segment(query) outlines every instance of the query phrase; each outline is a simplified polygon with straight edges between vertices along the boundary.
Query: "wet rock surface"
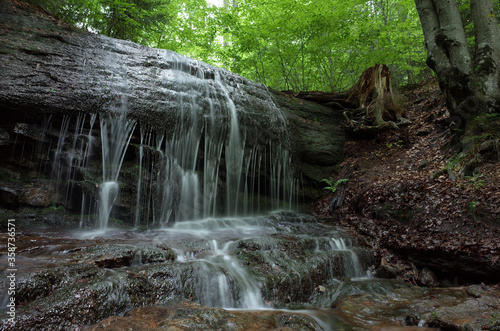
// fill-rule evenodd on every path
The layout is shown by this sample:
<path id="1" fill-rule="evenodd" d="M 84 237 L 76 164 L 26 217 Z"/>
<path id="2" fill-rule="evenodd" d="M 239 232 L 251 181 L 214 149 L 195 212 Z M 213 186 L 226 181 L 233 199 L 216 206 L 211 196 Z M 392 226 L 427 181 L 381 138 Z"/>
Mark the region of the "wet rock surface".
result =
<path id="1" fill-rule="evenodd" d="M 221 309 L 205 307 L 191 302 L 181 302 L 183 303 L 161 307 L 145 307 L 133 309 L 122 316 L 111 317 L 88 329 L 93 331 L 102 330 L 154 330 L 161 329 L 173 331 L 180 330 L 219 330 L 223 331 L 242 330 L 317 330 L 319 326 L 312 318 L 301 314 L 295 314 L 290 312 L 270 311 L 230 311 Z"/>
<path id="2" fill-rule="evenodd" d="M 0 109 L 3 121 L 0 127 L 0 152 L 10 156 L 0 167 L 0 185 L 13 177 L 29 185 L 37 178 L 53 179 L 55 175 L 63 176 L 74 194 L 68 194 L 68 188 L 54 188 L 54 192 L 26 192 L 25 201 L 5 190 L 0 191 L 6 198 L 4 206 L 15 209 L 24 204 L 40 209 L 53 203 L 61 206 L 76 214 L 82 209 L 81 196 L 92 197 L 98 176 L 93 172 L 103 167 L 96 162 L 86 170 L 80 169 L 84 150 L 78 148 L 90 136 L 94 155 L 100 156 L 100 135 L 98 124 L 91 126 L 89 119 L 92 114 L 106 115 L 117 114 L 126 109 L 128 117 L 138 122 L 132 141 L 136 146 L 140 144 L 140 131 L 153 130 L 171 137 L 180 125 L 179 104 L 183 94 L 198 97 L 196 105 L 207 117 L 227 97 L 231 98 L 237 113 L 240 127 L 244 131 L 248 153 L 256 145 L 260 149 L 266 148 L 271 141 L 289 148 L 297 168 L 295 172 L 304 174 L 302 195 L 307 202 L 318 198 L 321 192 L 319 183 L 342 158 L 345 135 L 338 127 L 343 118 L 341 113 L 313 103 L 289 97 L 226 71 L 168 51 L 149 48 L 132 43 L 89 33 L 66 24 L 32 6 L 15 1 L 3 0 L 0 15 Z M 126 183 L 117 217 L 130 219 L 135 202 L 135 198 L 126 196 L 126 192 L 138 191 L 132 178 L 120 178 Z M 216 121 L 229 126 L 229 114 L 219 115 Z M 199 89 L 204 84 L 212 90 L 210 97 L 203 96 Z M 138 159 L 138 150 L 130 149 L 126 160 Z M 61 161 L 61 166 L 54 171 L 57 156 Z M 227 91 L 222 90 L 217 79 L 224 82 Z M 86 115 L 82 121 L 76 117 Z M 54 150 L 59 144 L 62 150 Z M 71 135 L 64 140 L 63 134 Z"/>
<path id="3" fill-rule="evenodd" d="M 337 285 L 329 283 L 333 279 L 339 279 L 343 281 L 349 279 L 345 275 L 353 277 L 362 277 L 366 275 L 365 270 L 356 268 L 373 264 L 371 253 L 361 238 L 358 243 L 355 237 L 351 238 L 348 244 L 313 238 L 302 238 L 291 235 L 276 235 L 273 242 L 253 240 L 240 240 L 235 254 L 242 262 L 256 274 L 260 275 L 264 280 L 265 296 L 269 303 L 276 308 L 306 308 L 311 307 L 311 299 L 327 289 Z M 328 252 L 329 245 L 339 245 L 340 249 L 348 247 L 353 247 L 340 254 L 333 255 Z M 360 262 L 359 266 L 352 265 L 349 260 L 354 257 Z"/>
<path id="4" fill-rule="evenodd" d="M 129 325 L 138 328 L 161 324 L 170 327 L 182 327 L 212 330 L 230 329 L 236 325 L 242 329 L 274 329 L 307 330 L 321 329 L 318 320 L 309 313 L 279 312 L 275 308 L 303 309 L 323 306 L 328 298 L 310 303 L 311 299 L 342 284 L 341 275 L 358 276 L 371 265 L 369 248 L 364 240 L 342 229 L 324 225 L 307 216 L 294 216 L 290 213 L 278 213 L 270 216 L 237 220 L 222 219 L 181 224 L 174 228 L 152 231 L 111 230 L 99 231 L 33 230 L 18 232 L 16 306 L 16 323 L 8 323 L 5 310 L 0 312 L 3 322 L 1 330 L 79 330 L 116 315 L 96 326 L 114 328 Z M 167 311 L 176 313 L 154 323 L 145 315 L 159 312 L 163 317 Z M 259 308 L 255 311 L 235 312 L 210 307 Z M 140 313 L 125 313 L 136 307 L 160 306 L 164 308 L 146 308 Z M 207 232 L 199 229 L 200 225 L 210 227 L 212 240 L 203 239 Z M 332 315 L 336 323 L 350 324 Z M 173 307 L 180 301 L 187 301 L 180 306 Z M 8 298 L 3 290 L 1 300 Z"/>
<path id="5" fill-rule="evenodd" d="M 353 322 L 366 329 L 384 325 L 425 326 L 442 330 L 498 330 L 500 326 L 500 289 L 495 287 L 482 286 L 479 296 L 470 296 L 468 288 L 434 288 L 406 287 L 392 290 L 385 294 L 364 294 L 345 298 L 335 305 L 337 311 Z"/>
<path id="6" fill-rule="evenodd" d="M 349 235 L 348 231 L 336 227 L 323 239 L 316 237 L 319 233 L 325 234 L 327 227 L 307 217 L 282 229 L 286 232 L 295 227 L 295 234 L 277 234 L 268 238 L 258 237 L 237 240 L 225 254 L 225 248 L 207 245 L 207 241 L 194 237 L 181 238 L 187 234 L 160 232 L 136 232 L 121 230 L 100 233 L 51 231 L 18 234 L 17 318 L 15 324 L 9 324 L 5 318 L 5 311 L 0 312 L 3 321 L 0 330 L 81 330 L 92 326 L 92 330 L 114 330 L 118 329 L 147 330 L 163 327 L 167 329 L 240 330 L 388 330 L 392 327 L 426 326 L 448 330 L 481 329 L 496 330 L 500 305 L 500 291 L 497 287 L 476 285 L 460 288 L 421 288 L 397 280 L 347 276 L 356 274 L 346 259 L 355 254 L 361 263 L 361 271 L 366 270 L 372 262 L 364 238 Z M 265 310 L 235 311 L 211 307 L 226 302 L 236 306 L 244 301 L 245 289 L 237 278 L 244 275 L 248 279 L 258 280 Z M 228 292 L 218 299 L 214 299 L 214 293 L 223 290 L 217 283 L 227 278 Z M 248 274 L 235 274 L 230 270 L 232 262 L 248 270 Z M 327 240 L 328 237 L 343 238 L 344 243 Z M 283 227 L 285 219 L 274 216 Z M 230 264 L 219 264 L 228 259 Z"/>

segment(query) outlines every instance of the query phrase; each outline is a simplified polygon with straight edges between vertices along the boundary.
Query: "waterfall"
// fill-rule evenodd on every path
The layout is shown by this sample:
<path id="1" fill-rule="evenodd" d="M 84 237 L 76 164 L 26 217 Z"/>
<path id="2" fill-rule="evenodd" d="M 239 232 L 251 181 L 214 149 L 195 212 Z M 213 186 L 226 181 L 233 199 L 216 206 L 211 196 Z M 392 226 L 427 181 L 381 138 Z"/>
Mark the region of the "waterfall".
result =
<path id="1" fill-rule="evenodd" d="M 163 64 L 155 70 L 156 80 L 151 91 L 158 90 L 161 97 L 148 115 L 139 114 L 128 108 L 132 87 L 127 78 L 132 69 L 120 66 L 116 60 L 107 63 L 111 72 L 109 84 L 109 99 L 98 113 L 46 118 L 42 124 L 44 132 L 52 131 L 49 136 L 32 151 L 40 160 L 40 168 L 48 166 L 42 154 L 52 153 L 51 178 L 55 180 L 58 203 L 67 209 L 81 211 L 80 226 L 87 227 L 93 222 L 100 229 L 107 229 L 110 217 L 135 227 L 165 227 L 178 222 L 217 217 L 258 215 L 269 210 L 293 210 L 297 206 L 298 182 L 294 175 L 287 126 L 280 108 L 275 105 L 272 95 L 264 88 L 246 91 L 253 88 L 247 81 L 228 72 L 165 50 L 161 55 Z M 100 136 L 95 136 L 94 126 L 99 116 Z M 97 159 L 97 148 L 101 149 Z M 121 174 L 124 166 L 126 175 Z"/>
<path id="2" fill-rule="evenodd" d="M 332 249 L 340 251 L 345 252 L 344 265 L 344 269 L 346 277 L 357 278 L 366 277 L 366 273 L 361 266 L 357 255 L 355 251 L 344 242 L 346 241 L 342 238 L 332 238 L 330 242 Z"/>
<path id="3" fill-rule="evenodd" d="M 110 216 L 111 210 L 119 194 L 119 186 L 118 179 L 127 148 L 131 138 L 136 122 L 126 118 L 125 113 L 118 116 L 113 116 L 101 117 L 100 123 L 101 127 L 102 159 L 102 170 L 103 180 L 100 186 L 100 200 L 99 219 L 100 229 L 106 228 Z"/>
<path id="4" fill-rule="evenodd" d="M 137 182 L 137 186 L 136 205 L 135 212 L 134 227 L 138 227 L 140 219 L 141 213 L 140 205 L 141 201 L 142 185 L 142 171 L 144 152 L 144 145 L 143 147 L 145 136 L 145 131 L 141 126 L 140 131 L 140 140 L 138 160 L 139 164 L 139 172 Z"/>
<path id="5" fill-rule="evenodd" d="M 270 129 L 280 134 L 281 140 L 268 142 L 264 146 L 260 145 L 258 128 L 251 128 L 241 125 L 242 121 L 254 121 L 259 115 L 252 109 L 241 109 L 234 103 L 241 97 L 237 88 L 239 83 L 227 82 L 222 69 L 205 67 L 200 63 L 167 51 L 164 55 L 164 62 L 169 65 L 159 72 L 160 90 L 168 91 L 169 99 L 164 107 L 158 109 L 158 117 L 162 114 L 176 125 L 159 130 L 154 124 L 147 128 L 140 127 L 137 191 L 134 225 L 139 225 L 146 218 L 152 220 L 152 224 L 163 226 L 182 221 L 191 221 L 199 218 L 258 214 L 263 210 L 293 208 L 297 188 L 289 155 L 285 121 L 279 109 L 273 102 L 269 92 L 260 97 L 265 100 L 266 114 L 271 114 Z M 142 179 L 147 173 L 151 173 L 148 186 Z M 265 175 L 271 180 L 262 182 Z"/>
<path id="6" fill-rule="evenodd" d="M 60 203 L 67 208 L 75 208 L 79 207 L 83 210 L 85 205 L 75 201 L 73 197 L 77 175 L 82 169 L 86 169 L 92 153 L 92 147 L 94 139 L 92 135 L 92 130 L 97 114 L 90 114 L 89 124 L 87 124 L 87 114 L 80 113 L 76 118 L 66 115 L 62 116 L 56 148 L 53 153 L 53 159 L 51 169 L 51 178 L 56 182 L 56 201 Z M 49 124 L 52 119 L 51 115 L 42 125 L 42 134 L 47 135 Z M 42 155 L 37 156 L 43 160 L 40 163 L 40 170 L 45 157 Z M 37 146 L 37 150 L 43 150 L 44 146 Z M 70 129 L 72 121 L 74 124 L 72 133 Z M 51 145 L 49 141 L 47 149 L 51 150 Z M 86 129 L 89 132 L 85 133 Z"/>
<path id="7" fill-rule="evenodd" d="M 229 125 L 229 134 L 225 148 L 226 176 L 226 215 L 238 215 L 238 197 L 240 189 L 240 178 L 242 173 L 244 146 L 242 146 L 239 129 L 238 117 L 234 103 L 230 98 L 228 90 L 221 80 L 219 72 L 216 72 L 215 79 L 216 82 L 222 91 L 230 118 Z"/>
<path id="8" fill-rule="evenodd" d="M 305 303 L 313 297 L 318 301 L 328 301 L 336 293 L 340 283 L 356 281 L 366 276 L 368 254 L 365 248 L 357 248 L 356 240 L 316 220 L 288 212 L 297 208 L 298 182 L 292 162 L 291 144 L 286 119 L 266 88 L 255 89 L 244 79 L 227 72 L 169 52 L 157 51 L 161 56 L 161 65 L 154 66 L 150 92 L 157 98 L 146 111 L 128 100 L 133 96 L 126 81 L 127 75 L 142 75 L 133 68 L 119 68 L 121 75 L 110 75 L 109 96 L 94 113 L 47 117 L 41 125 L 46 140 L 35 147 L 39 159 L 46 159 L 38 169 L 47 168 L 47 176 L 57 184 L 58 206 L 65 205 L 67 218 L 81 210 L 77 225 L 81 228 L 97 227 L 99 231 L 78 231 L 83 236 L 101 235 L 101 240 L 94 240 L 89 246 L 104 242 L 106 238 L 126 241 L 134 252 L 140 245 L 147 245 L 151 256 L 141 261 L 141 255 L 134 253 L 132 265 L 116 268 L 118 286 L 109 295 L 132 295 L 134 283 L 120 281 L 125 270 L 144 267 L 144 274 L 161 305 L 174 298 L 194 300 L 204 305 L 234 309 L 260 309 L 293 307 L 293 303 Z M 170 285 L 174 291 L 161 293 L 162 284 Z M 131 231 L 126 227 L 134 227 L 142 231 Z"/>
<path id="9" fill-rule="evenodd" d="M 68 135 L 69 125 L 71 117 L 66 115 L 63 117 L 61 126 L 58 138 L 57 146 L 54 155 L 53 159 L 52 172 L 52 178 L 56 179 L 58 183 L 63 180 L 63 171 L 66 165 L 64 157 L 63 149 L 65 141 Z M 56 198 L 58 195 L 58 190 L 56 190 Z M 58 184 L 57 189 L 60 189 Z"/>

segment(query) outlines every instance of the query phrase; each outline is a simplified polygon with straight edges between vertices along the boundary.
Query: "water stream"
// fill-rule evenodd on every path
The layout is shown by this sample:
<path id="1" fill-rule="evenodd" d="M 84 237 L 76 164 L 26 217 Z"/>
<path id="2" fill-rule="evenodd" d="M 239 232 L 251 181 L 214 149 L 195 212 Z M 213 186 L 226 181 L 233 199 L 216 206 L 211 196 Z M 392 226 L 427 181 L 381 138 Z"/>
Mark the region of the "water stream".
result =
<path id="1" fill-rule="evenodd" d="M 62 271 L 65 285 L 54 283 L 54 290 L 62 296 L 59 303 L 59 294 L 48 296 L 49 304 L 60 307 L 60 311 L 76 297 L 91 295 L 95 290 L 108 293 L 97 302 L 100 308 L 117 307 L 123 310 L 109 310 L 115 315 L 138 305 L 168 304 L 175 298 L 193 301 L 209 307 L 219 307 L 231 310 L 275 310 L 295 312 L 312 316 L 316 321 L 318 330 L 351 329 L 346 321 L 326 310 L 337 298 L 347 295 L 381 290 L 382 285 L 373 285 L 367 271 L 372 262 L 371 252 L 364 242 L 343 229 L 317 222 L 313 217 L 287 212 L 274 212 L 264 216 L 208 218 L 176 223 L 171 227 L 141 231 L 111 228 L 90 230 L 77 229 L 70 232 L 54 230 L 31 231 L 25 234 L 29 242 L 19 252 L 18 267 L 21 293 L 31 293 L 31 286 L 38 287 L 38 282 L 53 271 L 52 279 L 57 279 Z M 91 276 L 77 276 L 83 271 L 74 271 L 79 265 L 84 266 L 89 262 L 103 268 L 104 273 L 91 272 Z M 43 298 L 33 301 L 34 305 L 46 305 Z M 72 277 L 85 277 L 85 282 L 76 281 L 76 288 Z M 74 306 L 70 304 L 67 309 L 75 310 Z M 7 300 L 4 294 L 1 300 Z"/>
<path id="2" fill-rule="evenodd" d="M 257 103 L 242 91 L 246 82 L 228 73 L 167 51 L 163 55 L 164 65 L 158 73 L 159 87 L 172 97 L 150 115 L 172 125 L 160 127 L 145 119 L 138 119 L 128 108 L 129 87 L 126 80 L 129 69 L 114 65 L 118 71 L 110 83 L 117 91 L 116 105 L 98 114 L 62 117 L 58 131 L 51 117 L 46 118 L 40 135 L 52 134 L 53 139 L 36 147 L 39 155 L 53 149 L 51 177 L 56 180 L 58 203 L 68 209 L 80 211 L 79 224 L 81 229 L 70 232 L 45 232 L 26 234 L 34 239 L 20 252 L 19 265 L 27 279 L 23 285 L 29 293 L 30 279 L 45 269 L 89 263 L 107 271 L 92 278 L 92 284 L 109 294 L 100 305 L 113 308 L 108 312 L 118 314 L 137 305 L 167 304 L 173 298 L 183 298 L 211 307 L 254 310 L 328 307 L 344 284 L 368 280 L 367 270 L 371 263 L 371 253 L 363 242 L 345 230 L 320 223 L 312 217 L 296 213 L 298 198 L 299 179 L 293 166 L 286 120 L 266 89 L 251 92 L 259 97 Z M 138 274 L 145 274 L 149 282 L 134 292 L 141 280 L 127 281 Z M 100 137 L 93 125 L 98 115 Z M 174 258 L 167 258 L 167 252 L 172 252 Z"/>

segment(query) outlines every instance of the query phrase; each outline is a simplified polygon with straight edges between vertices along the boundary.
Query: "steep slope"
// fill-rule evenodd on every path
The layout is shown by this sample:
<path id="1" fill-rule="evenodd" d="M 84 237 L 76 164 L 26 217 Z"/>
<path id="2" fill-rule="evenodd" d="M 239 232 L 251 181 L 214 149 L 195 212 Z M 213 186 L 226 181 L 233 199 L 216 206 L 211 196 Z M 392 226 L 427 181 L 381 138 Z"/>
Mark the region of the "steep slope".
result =
<path id="1" fill-rule="evenodd" d="M 477 282 L 497 282 L 500 269 L 500 181 L 499 152 L 492 153 L 479 166 L 473 175 L 462 178 L 454 175 L 453 167 L 458 158 L 449 144 L 453 132 L 447 119 L 447 113 L 442 96 L 435 81 L 430 81 L 407 91 L 406 116 L 413 122 L 408 127 L 386 132 L 365 140 L 350 140 L 346 145 L 346 158 L 341 172 L 334 177 L 334 182 L 350 174 L 345 191 L 344 204 L 339 210 L 331 210 L 330 206 L 334 193 L 326 194 L 315 206 L 316 215 L 331 219 L 371 237 L 379 259 L 382 263 L 395 265 L 403 261 L 406 265 L 399 274 L 413 282 L 418 282 L 418 275 L 408 263 L 413 263 L 419 268 L 427 267 L 435 273 L 441 281 L 447 280 L 452 283 Z"/>

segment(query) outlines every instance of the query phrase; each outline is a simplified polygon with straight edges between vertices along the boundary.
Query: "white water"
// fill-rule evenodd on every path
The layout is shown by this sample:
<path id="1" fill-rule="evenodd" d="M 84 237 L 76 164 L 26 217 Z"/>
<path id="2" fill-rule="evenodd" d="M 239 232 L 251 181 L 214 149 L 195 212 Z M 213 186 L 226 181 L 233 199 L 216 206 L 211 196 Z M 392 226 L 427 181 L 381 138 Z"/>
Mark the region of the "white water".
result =
<path id="1" fill-rule="evenodd" d="M 251 87 L 243 78 L 165 50 L 163 54 L 164 66 L 157 70 L 155 87 L 168 96 L 168 100 L 161 100 L 154 116 L 168 118 L 172 126 L 159 127 L 146 121 L 139 123 L 130 118 L 128 103 L 130 92 L 127 76 L 132 69 L 123 67 L 111 58 L 107 65 L 113 73 L 110 77 L 109 86 L 113 94 L 109 105 L 99 113 L 100 141 L 92 132 L 97 115 L 63 116 L 57 140 L 39 148 L 53 150 L 52 177 L 57 180 L 57 191 L 64 206 L 81 211 L 80 226 L 88 226 L 93 217 L 97 228 L 107 229 L 110 217 L 122 218 L 123 214 L 114 206 L 121 201 L 123 187 L 127 184 L 127 209 L 132 205 L 131 219 L 121 219 L 122 223 L 137 227 L 156 227 L 169 226 L 178 222 L 214 217 L 258 215 L 269 210 L 283 209 L 292 210 L 297 206 L 298 180 L 294 178 L 285 121 L 280 109 L 274 104 L 272 95 L 265 89 L 255 89 L 256 101 L 242 91 Z M 123 179 L 121 171 L 126 153 L 135 158 L 135 165 L 127 164 L 127 175 L 133 178 L 133 185 Z M 102 180 L 96 180 L 95 165 L 102 162 Z M 93 145 L 102 148 L 100 161 L 93 154 Z M 80 181 L 82 176 L 86 184 L 78 187 L 75 195 L 74 182 Z M 266 140 L 261 131 L 265 131 L 274 138 Z M 129 148 L 131 140 L 134 145 L 131 152 Z M 266 127 L 255 127 L 259 122 Z"/>
<path id="2" fill-rule="evenodd" d="M 222 71 L 216 68 L 208 68 L 195 61 L 166 51 L 163 60 L 171 66 L 160 73 L 161 85 L 171 96 L 175 109 L 165 109 L 165 115 L 176 118 L 175 127 L 166 128 L 164 132 L 141 127 L 135 218 L 135 227 L 145 223 L 157 226 L 164 226 L 183 221 L 192 221 L 200 218 L 243 215 L 254 215 L 270 209 L 291 208 L 296 205 L 297 181 L 293 179 L 293 171 L 288 150 L 282 141 L 270 142 L 265 146 L 250 145 L 246 140 L 246 128 L 240 126 L 240 117 L 248 116 L 254 110 L 238 110 L 234 101 L 242 96 L 233 85 L 226 83 Z M 279 129 L 272 130 L 286 130 L 286 124 L 280 111 L 272 101 L 267 101 L 270 114 L 276 113 Z M 154 172 L 149 182 L 143 181 L 144 169 Z M 272 178 L 265 183 L 261 181 L 264 176 Z M 272 100 L 269 93 L 265 98 Z M 261 205 L 262 201 L 267 199 L 266 203 Z"/>
<path id="3" fill-rule="evenodd" d="M 330 303 L 328 296 L 333 296 L 336 288 L 344 281 L 345 276 L 361 281 L 366 278 L 366 274 L 356 272 L 367 270 L 369 255 L 367 251 L 354 246 L 347 234 L 334 228 L 315 222 L 313 218 L 289 214 L 275 213 L 269 216 L 242 218 L 212 218 L 188 222 L 179 222 L 168 228 L 150 231 L 125 233 L 121 230 L 110 229 L 79 233 L 80 239 L 98 238 L 128 238 L 134 246 L 139 247 L 145 243 L 157 247 L 170 247 L 177 255 L 176 261 L 166 263 L 165 267 L 172 276 L 176 287 L 182 296 L 207 306 L 231 309 L 271 309 L 276 305 L 283 305 L 283 297 L 296 295 L 293 291 L 299 290 L 309 294 L 312 287 L 327 287 L 323 301 Z M 140 256 L 136 254 L 135 268 L 141 264 Z M 247 265 L 255 259 L 259 261 L 257 266 Z M 323 274 L 320 278 L 310 276 L 319 272 Z M 290 285 L 297 288 L 290 289 Z"/>
<path id="4" fill-rule="evenodd" d="M 182 263 L 190 263 L 198 265 L 199 273 L 195 281 L 201 302 L 205 305 L 226 308 L 260 309 L 264 308 L 264 303 L 260 291 L 260 285 L 256 278 L 249 274 L 248 270 L 242 267 L 239 260 L 235 256 L 231 254 L 230 248 L 233 242 L 229 241 L 223 243 L 221 248 L 219 248 L 220 242 L 214 239 L 206 242 L 207 249 L 207 253 L 200 257 L 178 248 L 175 250 L 178 255 L 178 261 Z M 232 291 L 231 280 L 235 281 L 239 296 L 234 298 Z"/>
<path id="5" fill-rule="evenodd" d="M 237 215 L 239 211 L 238 208 L 238 197 L 240 190 L 240 180 L 242 173 L 244 150 L 241 140 L 239 127 L 238 116 L 234 102 L 230 98 L 226 85 L 222 82 L 219 71 L 215 73 L 215 81 L 220 88 L 223 94 L 230 118 L 229 122 L 230 126 L 228 138 L 225 147 L 226 177 L 226 215 Z"/>
<path id="6" fill-rule="evenodd" d="M 145 131 L 143 127 L 141 127 L 140 130 L 140 134 L 139 159 L 139 170 L 137 182 L 136 206 L 135 211 L 134 227 L 138 227 L 140 223 L 141 211 L 140 205 L 141 201 L 142 185 L 142 170 L 144 154 L 144 147 Z"/>
<path id="7" fill-rule="evenodd" d="M 119 191 L 119 184 L 113 180 L 109 182 L 105 182 L 101 183 L 100 188 L 100 205 L 99 212 L 100 228 L 104 230 L 107 226 L 111 211 L 118 197 Z"/>
<path id="8" fill-rule="evenodd" d="M 102 116 L 100 120 L 101 128 L 102 158 L 102 165 L 103 181 L 100 185 L 99 222 L 100 229 L 106 229 L 111 211 L 119 195 L 119 186 L 118 179 L 125 155 L 126 151 L 136 124 L 135 120 L 127 119 L 125 114 L 123 113 L 117 116 L 110 115 L 108 116 Z"/>
<path id="9" fill-rule="evenodd" d="M 278 271 L 280 275 L 299 278 L 308 273 L 313 265 L 325 271 L 326 277 L 324 285 L 337 282 L 343 277 L 366 279 L 365 267 L 361 262 L 356 251 L 336 230 L 315 222 L 309 218 L 305 223 L 294 217 L 282 217 L 279 213 L 274 217 L 240 218 L 212 218 L 188 222 L 180 222 L 156 235 L 156 242 L 166 242 L 176 253 L 178 262 L 191 265 L 196 271 L 191 284 L 198 296 L 197 300 L 204 305 L 235 309 L 268 309 L 272 306 L 264 301 L 264 293 L 272 290 L 264 287 L 265 280 L 245 265 L 245 261 L 240 259 L 241 253 L 246 254 L 246 245 L 255 246 L 252 250 L 262 257 L 262 263 Z M 306 245 L 310 240 L 316 241 L 316 248 L 312 247 L 314 255 L 310 256 L 308 265 L 304 265 L 303 257 L 296 260 L 288 257 L 289 252 L 283 249 L 284 245 Z"/>

